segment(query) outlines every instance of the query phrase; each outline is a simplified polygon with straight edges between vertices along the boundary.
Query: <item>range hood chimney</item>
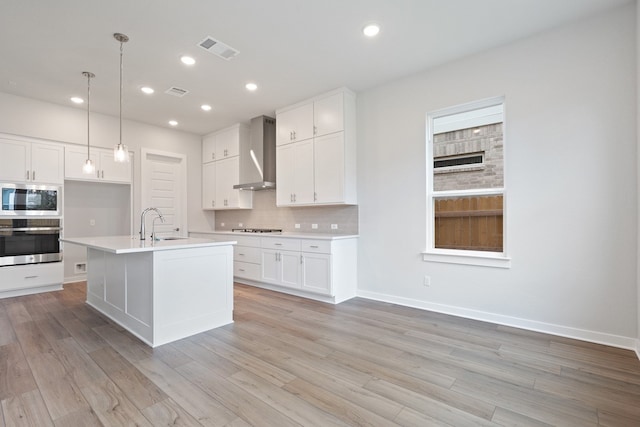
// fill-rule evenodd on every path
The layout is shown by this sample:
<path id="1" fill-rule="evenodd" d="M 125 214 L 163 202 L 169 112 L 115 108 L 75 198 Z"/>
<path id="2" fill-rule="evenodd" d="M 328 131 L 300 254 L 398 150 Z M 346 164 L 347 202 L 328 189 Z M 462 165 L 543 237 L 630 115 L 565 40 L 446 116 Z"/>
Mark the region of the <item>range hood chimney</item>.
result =
<path id="1" fill-rule="evenodd" d="M 256 190 L 274 189 L 276 184 L 276 122 L 274 118 L 262 116 L 251 119 L 250 128 L 250 138 L 248 147 L 240 147 L 240 184 L 232 186 L 235 189 L 258 191 Z"/>

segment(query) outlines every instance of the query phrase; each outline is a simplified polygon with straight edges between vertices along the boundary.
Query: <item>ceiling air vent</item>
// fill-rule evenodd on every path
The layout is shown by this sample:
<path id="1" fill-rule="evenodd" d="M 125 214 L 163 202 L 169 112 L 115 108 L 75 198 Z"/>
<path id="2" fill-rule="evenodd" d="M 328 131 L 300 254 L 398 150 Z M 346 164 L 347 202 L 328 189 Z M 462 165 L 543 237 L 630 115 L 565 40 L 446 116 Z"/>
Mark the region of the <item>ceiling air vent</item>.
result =
<path id="1" fill-rule="evenodd" d="M 239 51 L 231 47 L 220 41 L 215 39 L 210 36 L 208 36 L 197 45 L 207 51 L 223 59 L 228 60 L 233 58 L 239 54 Z"/>
<path id="2" fill-rule="evenodd" d="M 182 97 L 189 93 L 188 92 L 187 90 L 176 87 L 172 87 L 165 91 L 166 95 L 167 94 L 179 97 Z"/>

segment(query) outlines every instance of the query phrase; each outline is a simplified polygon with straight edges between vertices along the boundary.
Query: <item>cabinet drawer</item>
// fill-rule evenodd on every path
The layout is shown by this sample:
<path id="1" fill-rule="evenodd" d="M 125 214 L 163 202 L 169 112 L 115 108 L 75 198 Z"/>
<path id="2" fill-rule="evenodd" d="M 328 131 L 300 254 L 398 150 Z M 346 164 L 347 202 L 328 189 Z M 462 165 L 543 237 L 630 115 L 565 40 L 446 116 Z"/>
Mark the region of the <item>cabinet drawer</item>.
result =
<path id="1" fill-rule="evenodd" d="M 63 280 L 63 262 L 54 262 L 52 263 L 0 267 L 0 291 L 5 291 L 35 287 L 57 284 L 62 284 Z"/>
<path id="2" fill-rule="evenodd" d="M 238 261 L 234 261 L 234 276 L 239 278 L 243 278 L 257 281 L 261 279 L 261 269 L 260 264 L 256 264 Z"/>
<path id="3" fill-rule="evenodd" d="M 234 249 L 234 261 L 239 261 L 257 264 L 260 264 L 261 260 L 261 248 L 257 247 L 235 246 Z"/>
<path id="4" fill-rule="evenodd" d="M 301 245 L 301 251 L 305 252 L 309 252 L 331 254 L 331 240 L 302 240 Z"/>
<path id="5" fill-rule="evenodd" d="M 261 241 L 262 243 L 262 248 L 268 249 L 285 250 L 296 251 L 300 251 L 301 244 L 299 239 L 267 238 L 263 237 Z"/>

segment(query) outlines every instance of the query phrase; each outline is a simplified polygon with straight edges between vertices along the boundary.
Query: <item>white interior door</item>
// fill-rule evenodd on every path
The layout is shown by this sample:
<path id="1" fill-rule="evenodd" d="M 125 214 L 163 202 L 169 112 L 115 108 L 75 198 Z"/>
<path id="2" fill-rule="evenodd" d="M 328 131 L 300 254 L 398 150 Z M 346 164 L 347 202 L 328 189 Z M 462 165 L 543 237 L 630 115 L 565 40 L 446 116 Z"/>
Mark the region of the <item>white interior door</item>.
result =
<path id="1" fill-rule="evenodd" d="M 186 155 L 166 152 L 142 148 L 141 178 L 141 210 L 151 207 L 159 209 L 165 219 L 164 223 L 156 219 L 155 232 L 162 236 L 187 236 L 187 201 L 186 196 L 187 192 Z M 146 226 L 147 236 L 151 233 L 153 218 L 157 216 L 154 212 L 150 212 L 146 220 Z"/>

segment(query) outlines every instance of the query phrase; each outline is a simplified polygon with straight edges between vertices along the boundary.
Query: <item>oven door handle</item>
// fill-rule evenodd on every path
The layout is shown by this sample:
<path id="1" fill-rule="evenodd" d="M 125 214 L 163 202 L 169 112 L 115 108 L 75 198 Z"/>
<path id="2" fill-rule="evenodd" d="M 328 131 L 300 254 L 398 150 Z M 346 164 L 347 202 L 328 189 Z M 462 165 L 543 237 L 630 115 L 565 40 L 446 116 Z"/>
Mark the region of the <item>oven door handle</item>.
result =
<path id="1" fill-rule="evenodd" d="M 62 230 L 62 227 L 22 227 L 18 228 L 4 227 L 0 227 L 1 232 L 2 231 L 57 231 Z"/>

